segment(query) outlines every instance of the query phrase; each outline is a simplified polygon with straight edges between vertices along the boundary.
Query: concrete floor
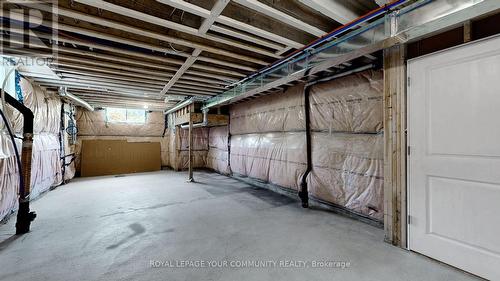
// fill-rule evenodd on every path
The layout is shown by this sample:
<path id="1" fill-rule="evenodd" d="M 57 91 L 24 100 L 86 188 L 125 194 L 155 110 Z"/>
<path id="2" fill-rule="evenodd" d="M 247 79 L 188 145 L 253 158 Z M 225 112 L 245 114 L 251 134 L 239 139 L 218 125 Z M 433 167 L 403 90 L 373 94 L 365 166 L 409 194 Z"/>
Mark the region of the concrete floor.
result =
<path id="1" fill-rule="evenodd" d="M 0 272 L 0 280 L 190 280 L 426 280 L 476 280 L 474 277 L 419 255 L 383 243 L 383 230 L 325 211 L 303 209 L 293 200 L 269 191 L 255 188 L 221 175 L 205 172 L 195 172 L 196 183 L 185 183 L 186 173 L 163 171 L 119 177 L 104 177 L 79 179 L 46 194 L 31 205 L 39 215 L 32 225 L 32 232 L 21 237 L 11 236 L 14 232 L 15 218 L 0 227 Z M 228 267 L 182 267 L 152 266 L 151 261 L 171 261 L 173 265 L 183 266 L 180 261 L 202 261 L 228 261 Z M 351 263 L 347 268 L 312 268 L 312 262 L 317 260 L 344 261 Z M 266 268 L 239 267 L 241 261 L 274 261 L 276 266 L 269 262 Z M 286 261 L 295 261 L 297 267 L 291 267 Z M 309 267 L 304 268 L 300 261 L 306 261 Z"/>

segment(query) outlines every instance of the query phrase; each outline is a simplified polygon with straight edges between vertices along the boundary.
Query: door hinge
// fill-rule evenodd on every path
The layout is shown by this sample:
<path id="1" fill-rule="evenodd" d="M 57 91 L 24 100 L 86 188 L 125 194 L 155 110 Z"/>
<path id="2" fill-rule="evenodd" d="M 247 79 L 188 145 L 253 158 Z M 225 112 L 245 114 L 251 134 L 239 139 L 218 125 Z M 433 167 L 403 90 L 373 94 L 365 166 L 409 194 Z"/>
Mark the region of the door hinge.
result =
<path id="1" fill-rule="evenodd" d="M 409 88 L 411 79 L 410 77 L 407 77 L 407 85 Z"/>
<path id="2" fill-rule="evenodd" d="M 409 215 L 407 215 L 407 224 L 411 224 L 411 216 Z"/>
<path id="3" fill-rule="evenodd" d="M 411 147 L 409 146 L 407 146 L 407 155 L 409 156 L 411 152 Z"/>

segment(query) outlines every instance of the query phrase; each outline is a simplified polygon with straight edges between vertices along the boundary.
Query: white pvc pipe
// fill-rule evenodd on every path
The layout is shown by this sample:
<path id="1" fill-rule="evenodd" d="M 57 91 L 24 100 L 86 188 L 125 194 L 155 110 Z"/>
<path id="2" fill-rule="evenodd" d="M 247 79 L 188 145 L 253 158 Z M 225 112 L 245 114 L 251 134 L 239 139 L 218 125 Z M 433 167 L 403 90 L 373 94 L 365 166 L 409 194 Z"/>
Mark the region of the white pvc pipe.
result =
<path id="1" fill-rule="evenodd" d="M 70 93 L 66 93 L 66 95 L 65 97 L 72 101 L 78 105 L 79 105 L 85 108 L 90 111 L 94 111 L 94 107 L 87 102 L 80 98 Z"/>
<path id="2" fill-rule="evenodd" d="M 61 88 L 59 94 L 63 97 L 67 98 L 68 99 L 77 105 L 78 105 L 85 108 L 90 111 L 94 111 L 94 107 L 84 100 L 80 98 L 75 95 L 68 92 L 66 88 Z"/>

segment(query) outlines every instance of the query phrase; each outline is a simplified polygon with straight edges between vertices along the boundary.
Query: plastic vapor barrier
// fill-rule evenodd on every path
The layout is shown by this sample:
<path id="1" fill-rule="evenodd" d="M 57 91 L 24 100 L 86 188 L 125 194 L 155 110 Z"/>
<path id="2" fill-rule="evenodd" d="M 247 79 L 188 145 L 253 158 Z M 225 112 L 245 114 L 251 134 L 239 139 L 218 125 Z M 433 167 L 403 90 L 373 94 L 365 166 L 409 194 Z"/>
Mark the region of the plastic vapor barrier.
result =
<path id="1" fill-rule="evenodd" d="M 235 173 L 275 184 L 284 187 L 297 190 L 302 176 L 306 169 L 305 128 L 304 103 L 304 85 L 298 85 L 279 93 L 263 97 L 232 106 L 230 112 L 230 132 L 231 136 L 230 149 L 230 161 L 231 171 Z"/>
<path id="2" fill-rule="evenodd" d="M 173 125 L 169 125 L 168 136 L 169 134 L 169 166 L 175 170 L 183 170 L 188 169 L 189 161 L 189 129 L 173 128 Z M 209 128 L 193 128 L 193 147 L 192 151 L 193 157 L 193 168 L 203 168 L 207 167 L 208 142 L 209 142 L 208 137 Z"/>
<path id="3" fill-rule="evenodd" d="M 157 137 L 162 135 L 164 127 L 164 116 L 162 112 L 148 112 L 146 118 L 146 123 L 142 124 L 141 123 L 109 122 L 106 119 L 106 110 L 94 110 L 96 111 L 79 110 L 77 114 L 77 118 L 79 133 L 80 136 L 123 136 L 146 137 Z"/>
<path id="4" fill-rule="evenodd" d="M 193 168 L 203 168 L 207 166 L 206 162 L 207 158 L 208 150 L 208 128 L 193 128 L 193 146 L 192 150 L 193 156 Z M 188 169 L 189 161 L 189 129 L 177 129 L 177 140 L 176 147 L 177 151 L 176 160 L 176 169 L 181 170 Z"/>
<path id="5" fill-rule="evenodd" d="M 383 72 L 370 70 L 312 86 L 310 94 L 312 141 L 312 170 L 308 178 L 308 191 L 312 197 L 344 207 L 353 211 L 379 220 L 383 220 Z"/>
<path id="6" fill-rule="evenodd" d="M 41 193 L 48 190 L 52 186 L 59 185 L 62 181 L 60 151 L 59 133 L 61 121 L 60 110 L 61 112 L 61 102 L 58 96 L 48 94 L 41 88 L 37 86 L 33 86 L 28 80 L 22 78 L 20 82 L 21 89 L 23 94 L 24 104 L 32 110 L 34 114 L 34 126 L 33 149 L 31 175 L 31 199 L 35 198 Z M 17 113 L 16 124 L 16 131 L 21 131 L 22 117 Z"/>
<path id="7" fill-rule="evenodd" d="M 213 127 L 209 129 L 209 148 L 207 156 L 207 167 L 216 171 L 222 174 L 230 174 L 228 154 L 228 145 L 229 135 L 228 126 L 221 126 L 219 127 Z"/>
<path id="8" fill-rule="evenodd" d="M 14 152 L 14 148 L 8 134 L 2 133 L 0 136 L 0 220 L 1 220 L 17 208 L 18 203 L 19 175 Z M 16 140 L 16 144 L 19 149 L 21 146 L 21 140 Z M 0 123 L 3 128 L 3 123 L 1 120 Z"/>
<path id="9" fill-rule="evenodd" d="M 60 143 L 59 139 L 61 103 L 60 98 L 57 96 L 47 94 L 43 89 L 37 86 L 34 86 L 27 80 L 21 77 L 20 84 L 23 95 L 24 104 L 32 110 L 34 114 L 34 126 L 33 147 L 31 175 L 31 199 L 35 199 L 39 195 L 53 186 L 59 185 L 62 181 L 62 164 L 60 156 Z M 14 149 L 2 121 L 0 121 L 0 126 L 2 129 L 2 134 L 0 134 L 0 177 L 2 180 L 0 183 L 0 220 L 9 214 L 17 208 L 17 204 L 19 184 L 19 176 L 16 162 Z M 19 137 L 21 137 L 23 118 L 21 114 L 10 109 L 13 129 Z M 19 139 L 18 148 L 21 149 L 21 142 Z"/>

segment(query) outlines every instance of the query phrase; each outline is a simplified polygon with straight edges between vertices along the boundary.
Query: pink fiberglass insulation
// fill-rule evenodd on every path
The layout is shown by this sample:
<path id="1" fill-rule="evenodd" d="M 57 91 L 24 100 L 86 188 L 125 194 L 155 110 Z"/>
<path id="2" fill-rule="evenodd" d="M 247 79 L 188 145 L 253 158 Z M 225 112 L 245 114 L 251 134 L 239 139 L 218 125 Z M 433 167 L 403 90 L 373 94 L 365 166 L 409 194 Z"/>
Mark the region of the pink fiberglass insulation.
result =
<path id="1" fill-rule="evenodd" d="M 59 139 L 61 102 L 59 97 L 54 95 L 50 95 L 40 87 L 32 85 L 28 80 L 21 78 L 20 84 L 23 95 L 24 104 L 32 110 L 34 114 L 34 125 L 33 148 L 31 176 L 31 199 L 35 198 L 41 193 L 53 186 L 59 185 L 62 181 L 62 163 L 60 157 L 60 146 Z M 17 196 L 19 185 L 19 178 L 15 156 L 14 149 L 8 135 L 1 133 L 0 138 L 0 186 L 0 220 L 17 208 Z M 22 131 L 22 115 L 14 111 L 11 116 L 13 130 L 20 136 Z M 17 143 L 19 150 L 21 146 L 21 142 Z M 0 120 L 0 125 L 3 129 L 4 125 Z M 72 169 L 72 166 L 68 166 L 67 169 Z"/>
<path id="2" fill-rule="evenodd" d="M 369 70 L 342 78 L 318 84 L 313 86 L 310 93 L 311 103 L 312 153 L 312 170 L 308 178 L 308 190 L 311 196 L 346 208 L 379 220 L 383 220 L 383 76 L 382 72 Z"/>
<path id="3" fill-rule="evenodd" d="M 176 129 L 170 129 L 169 132 L 170 138 L 169 142 L 170 166 L 176 170 L 183 170 L 188 169 L 189 159 L 189 130 L 177 127 Z M 203 168 L 207 166 L 208 142 L 208 128 L 193 128 L 193 146 L 192 150 L 193 158 L 193 168 Z"/>
<path id="4" fill-rule="evenodd" d="M 209 148 L 207 156 L 207 167 L 216 171 L 222 174 L 226 174 L 226 175 L 230 173 L 229 167 L 228 156 L 228 141 L 229 135 L 228 126 L 221 126 L 217 127 L 213 127 L 209 129 Z"/>
<path id="5" fill-rule="evenodd" d="M 302 176 L 306 169 L 305 128 L 304 101 L 304 85 L 297 85 L 285 91 L 232 106 L 230 112 L 230 130 L 231 136 L 230 163 L 231 171 L 237 174 L 261 180 L 292 189 L 297 190 Z"/>

